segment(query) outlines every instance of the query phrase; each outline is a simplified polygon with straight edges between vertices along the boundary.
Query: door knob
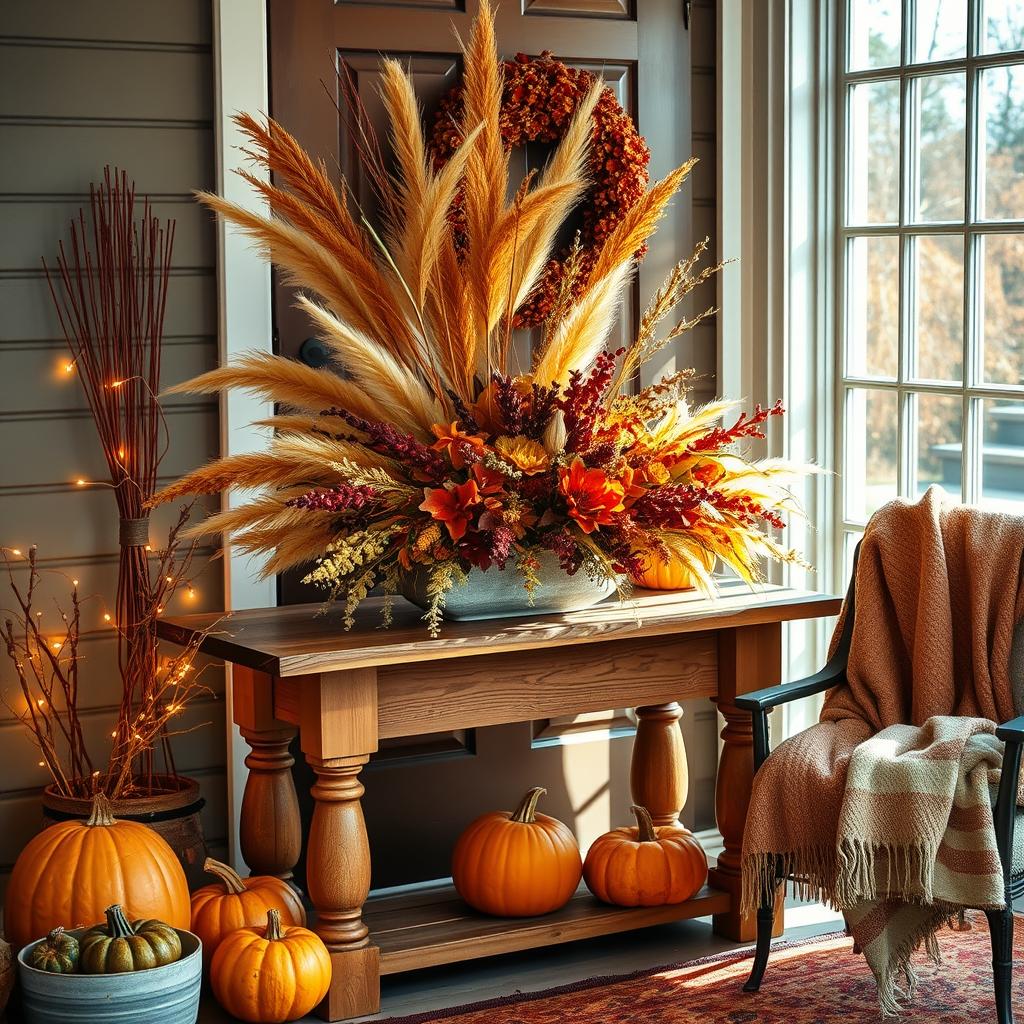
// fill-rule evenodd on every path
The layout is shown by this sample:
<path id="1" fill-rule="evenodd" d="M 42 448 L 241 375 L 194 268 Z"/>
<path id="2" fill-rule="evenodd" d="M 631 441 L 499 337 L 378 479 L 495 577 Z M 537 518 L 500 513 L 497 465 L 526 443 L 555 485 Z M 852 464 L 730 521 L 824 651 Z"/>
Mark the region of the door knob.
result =
<path id="1" fill-rule="evenodd" d="M 302 342 L 298 351 L 298 356 L 301 361 L 312 368 L 320 368 L 326 365 L 330 360 L 330 350 L 319 338 L 309 337 Z"/>

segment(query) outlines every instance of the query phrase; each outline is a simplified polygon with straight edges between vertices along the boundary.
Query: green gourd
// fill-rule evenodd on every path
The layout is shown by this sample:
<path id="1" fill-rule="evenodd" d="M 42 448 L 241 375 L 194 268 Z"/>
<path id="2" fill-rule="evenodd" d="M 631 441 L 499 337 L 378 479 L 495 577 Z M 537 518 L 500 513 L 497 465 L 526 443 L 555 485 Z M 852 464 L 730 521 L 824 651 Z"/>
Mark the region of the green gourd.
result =
<path id="1" fill-rule="evenodd" d="M 61 925 L 49 932 L 48 937 L 34 946 L 26 958 L 28 965 L 36 969 L 50 973 L 63 974 L 74 973 L 78 965 L 80 952 L 78 940 L 65 932 Z"/>
<path id="2" fill-rule="evenodd" d="M 154 920 L 142 920 L 129 923 L 120 905 L 116 904 L 106 909 L 106 924 L 90 928 L 80 939 L 80 971 L 86 974 L 106 974 L 132 972 L 154 968 L 175 962 L 181 958 L 181 941 L 175 929 L 166 923 Z"/>

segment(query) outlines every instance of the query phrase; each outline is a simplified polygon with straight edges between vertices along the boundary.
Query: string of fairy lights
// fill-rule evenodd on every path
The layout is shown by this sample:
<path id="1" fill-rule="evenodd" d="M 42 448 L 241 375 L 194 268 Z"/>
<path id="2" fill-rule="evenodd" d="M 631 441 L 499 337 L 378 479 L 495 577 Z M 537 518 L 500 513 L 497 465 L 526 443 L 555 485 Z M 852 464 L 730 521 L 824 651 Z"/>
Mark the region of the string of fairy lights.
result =
<path id="1" fill-rule="evenodd" d="M 21 707 L 14 705 L 5 697 L 4 701 L 15 716 L 26 726 L 43 755 L 36 765 L 72 786 L 53 740 L 58 732 L 70 740 L 70 732 L 63 720 L 71 709 L 68 700 L 55 700 L 57 684 L 53 679 L 47 685 L 36 672 L 35 680 L 41 695 L 32 700 L 23 676 Z M 37 630 L 22 633 L 24 655 L 31 661 L 41 662 L 40 646 L 49 650 L 53 667 L 68 672 L 71 664 L 79 660 L 78 642 L 81 637 L 79 611 L 83 601 L 79 596 L 80 580 L 56 568 L 44 571 L 61 576 L 71 583 L 74 621 L 57 605 L 63 628 L 62 635 L 43 629 L 44 612 L 36 609 L 31 615 Z M 123 759 L 131 764 L 133 750 L 148 746 L 153 740 L 153 732 L 164 729 L 166 722 L 183 711 L 190 693 L 169 698 L 152 711 L 140 710 L 127 736 L 127 749 Z M 170 688 L 176 693 L 194 670 L 192 662 L 193 650 L 172 658 L 163 658 L 159 671 L 163 678 L 162 692 Z M 163 572 L 161 590 L 172 600 L 176 594 L 189 605 L 198 600 L 199 593 L 193 579 L 181 573 Z M 100 603 L 94 630 L 85 630 L 84 635 L 100 634 L 109 628 L 120 633 L 119 624 L 99 593 L 84 599 Z M 18 563 L 31 563 L 35 572 L 35 545 L 28 548 L 0 545 L 0 554 L 10 570 Z M 109 481 L 76 476 L 73 484 L 78 489 L 97 488 L 115 489 L 116 485 Z M 63 376 L 70 377 L 74 374 L 77 360 L 62 361 Z M 91 766 L 88 776 L 97 787 L 104 772 Z M 122 739 L 120 730 L 116 728 L 108 733 L 115 745 Z M 112 380 L 106 386 L 114 390 L 126 384 L 124 380 Z M 121 462 L 127 458 L 127 448 L 120 446 L 116 455 Z M 166 602 L 155 604 L 154 615 L 161 615 L 165 611 Z M 153 545 L 148 543 L 143 547 L 149 556 L 154 556 Z M 166 562 L 169 551 L 160 551 L 155 556 Z M 21 677 L 24 664 L 16 660 L 15 666 Z M 182 564 L 188 566 L 192 559 L 186 558 Z M 5 638 L 11 647 L 13 636 Z M 144 727 L 149 720 L 154 728 Z"/>
<path id="2" fill-rule="evenodd" d="M 155 623 L 175 599 L 191 604 L 199 597 L 190 572 L 197 542 L 186 535 L 192 505 L 180 508 L 159 548 L 150 543 L 151 505 L 171 438 L 159 399 L 164 316 L 166 312 L 175 227 L 174 220 L 160 221 L 145 196 L 137 206 L 135 186 L 124 171 L 107 167 L 100 183 L 90 186 L 89 203 L 70 223 L 67 238 L 58 241 L 56 260 L 43 266 L 57 318 L 68 348 L 54 368 L 57 379 L 77 380 L 88 406 L 105 465 L 103 474 L 68 474 L 71 490 L 112 490 L 118 525 L 117 585 L 106 599 L 96 592 L 81 600 L 80 580 L 40 559 L 36 548 L 0 547 L 0 560 L 6 568 L 13 610 L 0 617 L 0 642 L 14 666 L 24 702 L 11 709 L 35 743 L 59 793 L 75 798 L 102 791 L 110 799 L 155 791 L 165 779 L 177 780 L 167 724 L 200 689 L 191 668 L 199 643 L 165 657 L 159 646 Z M 113 634 L 121 693 L 105 769 L 92 763 L 79 709 L 80 640 Z M 48 581 L 53 575 L 71 582 L 70 598 L 53 599 Z M 45 600 L 54 604 L 61 620 L 57 627 L 38 610 Z"/>

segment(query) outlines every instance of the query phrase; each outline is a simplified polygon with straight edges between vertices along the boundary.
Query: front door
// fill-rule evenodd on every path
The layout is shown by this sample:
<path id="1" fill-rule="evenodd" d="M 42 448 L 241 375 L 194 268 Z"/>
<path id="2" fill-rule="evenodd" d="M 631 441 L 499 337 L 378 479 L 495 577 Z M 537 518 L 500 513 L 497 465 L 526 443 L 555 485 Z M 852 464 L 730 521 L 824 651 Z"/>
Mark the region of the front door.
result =
<path id="1" fill-rule="evenodd" d="M 607 713 L 457 732 L 387 743 L 362 775 L 366 790 L 363 806 L 374 852 L 374 887 L 447 876 L 453 840 L 471 819 L 486 810 L 511 809 L 526 789 L 541 784 L 549 790 L 541 808 L 571 825 L 585 847 L 598 833 L 629 821 L 628 765 L 633 724 L 627 711 L 611 708 Z M 467 39 L 477 0 L 270 0 L 272 114 L 312 152 L 345 175 L 364 209 L 370 196 L 337 110 L 336 61 L 343 60 L 351 67 L 361 100 L 385 139 L 382 109 L 376 91 L 381 57 L 396 56 L 411 67 L 427 117 L 443 92 L 457 80 L 461 61 L 456 35 Z M 502 0 L 495 19 L 502 56 L 549 51 L 569 63 L 601 74 L 649 141 L 652 180 L 691 156 L 691 40 L 700 27 L 701 47 L 714 48 L 713 11 L 708 4 L 692 9 L 692 33 L 686 23 L 684 0 Z M 683 722 L 690 763 L 691 792 L 683 820 L 700 828 L 713 823 L 713 785 L 716 757 L 714 714 L 706 704 L 687 709 Z M 637 294 L 648 297 L 676 261 L 691 250 L 694 238 L 691 192 L 687 187 L 671 209 L 640 271 Z M 290 289 L 277 285 L 275 319 L 279 352 L 296 357 L 309 354 L 309 326 L 292 305 Z M 319 599 L 292 574 L 281 579 L 282 603 L 306 602 Z M 636 299 L 623 312 L 623 330 L 628 332 L 636 313 Z M 309 778 L 300 762 L 299 794 L 307 793 Z M 544 155 L 526 153 L 520 159 L 533 163 Z M 713 110 L 701 112 L 705 120 L 713 120 Z"/>

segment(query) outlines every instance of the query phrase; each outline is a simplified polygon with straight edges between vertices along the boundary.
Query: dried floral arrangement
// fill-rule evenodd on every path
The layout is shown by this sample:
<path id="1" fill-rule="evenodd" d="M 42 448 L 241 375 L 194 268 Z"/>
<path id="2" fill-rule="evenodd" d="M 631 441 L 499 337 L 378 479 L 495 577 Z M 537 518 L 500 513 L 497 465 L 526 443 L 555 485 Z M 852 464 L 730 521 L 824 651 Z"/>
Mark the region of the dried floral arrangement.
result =
<path id="1" fill-rule="evenodd" d="M 167 431 L 159 401 L 162 338 L 175 222 L 160 223 L 145 199 L 137 221 L 135 188 L 125 172 L 106 168 L 103 183 L 90 188 L 90 209 L 71 222 L 69 244 L 60 243 L 55 269 L 43 264 L 58 317 L 72 354 L 64 370 L 80 378 L 109 472 L 109 481 L 77 480 L 79 487 L 110 487 L 119 513 L 119 562 L 116 600 L 98 626 L 115 629 L 123 697 L 111 732 L 112 748 L 105 768 L 97 768 L 85 745 L 79 715 L 82 608 L 78 581 L 73 579 L 69 607 L 56 606 L 60 622 L 52 634 L 35 602 L 41 574 L 34 545 L 25 556 L 15 548 L 2 549 L 14 602 L 0 630 L 26 706 L 10 705 L 38 747 L 58 794 L 82 798 L 102 791 L 110 799 L 152 795 L 177 781 L 167 726 L 201 687 L 188 678 L 195 650 L 189 648 L 161 664 L 155 619 L 180 588 L 193 589 L 189 575 L 196 541 L 184 538 L 191 506 L 183 506 L 162 547 L 150 543 L 149 505 L 157 486 L 160 464 L 167 447 Z M 17 582 L 27 568 L 27 581 Z"/>
<path id="2" fill-rule="evenodd" d="M 700 586 L 713 589 L 707 555 L 715 555 L 750 582 L 761 578 L 761 558 L 797 559 L 771 536 L 795 504 L 786 485 L 800 469 L 778 461 L 746 462 L 735 443 L 758 436 L 780 404 L 720 425 L 733 403 L 717 402 L 692 411 L 686 400 L 689 372 L 676 372 L 630 394 L 640 366 L 713 311 L 662 326 L 674 309 L 718 268 L 697 269 L 704 246 L 676 266 L 641 318 L 637 335 L 626 349 L 607 351 L 608 338 L 639 253 L 694 162 L 690 161 L 647 189 L 617 222 L 592 262 L 570 254 L 530 368 L 514 368 L 513 321 L 545 272 L 563 220 L 587 189 L 594 110 L 603 95 L 600 81 L 592 84 L 542 172 L 509 189 L 509 154 L 501 133 L 502 78 L 489 7 L 483 2 L 465 52 L 460 143 L 440 167 L 429 156 L 412 82 L 397 61 L 384 61 L 381 86 L 397 173 L 389 174 L 364 113 L 353 116 L 362 161 L 385 218 L 383 237 L 354 215 L 326 172 L 279 124 L 240 116 L 253 161 L 275 174 L 275 185 L 240 170 L 272 211 L 263 217 L 209 193 L 201 201 L 249 234 L 288 279 L 314 294 L 297 300 L 337 359 L 337 368 L 314 369 L 285 358 L 256 353 L 180 386 L 196 393 L 248 388 L 285 408 L 267 423 L 275 432 L 268 451 L 213 461 L 162 491 L 158 500 L 237 487 L 263 490 L 253 501 L 207 519 L 203 532 L 232 534 L 240 550 L 269 553 L 265 573 L 316 562 L 307 578 L 344 604 L 346 623 L 373 586 L 395 594 L 405 572 L 429 573 L 427 624 L 436 636 L 447 592 L 472 569 L 515 568 L 528 592 L 538 585 L 538 551 L 555 552 L 563 572 L 619 582 L 656 556 L 671 556 L 687 566 Z M 449 215 L 461 190 L 466 258 L 458 254 Z"/>

